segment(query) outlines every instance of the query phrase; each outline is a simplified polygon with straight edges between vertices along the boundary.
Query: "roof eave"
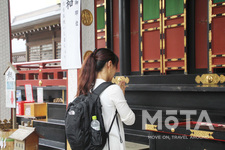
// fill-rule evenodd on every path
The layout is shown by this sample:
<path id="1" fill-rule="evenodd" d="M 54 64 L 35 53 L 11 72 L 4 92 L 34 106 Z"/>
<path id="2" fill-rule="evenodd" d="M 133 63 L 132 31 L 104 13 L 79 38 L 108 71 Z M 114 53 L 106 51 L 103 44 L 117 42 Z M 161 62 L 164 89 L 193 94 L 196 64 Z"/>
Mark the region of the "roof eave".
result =
<path id="1" fill-rule="evenodd" d="M 52 22 L 55 21 L 58 23 L 60 23 L 60 14 L 55 14 L 57 15 L 48 16 L 50 17 L 43 18 L 28 22 L 22 23 L 23 24 L 13 25 L 11 27 L 11 32 L 14 33 L 20 32 L 22 31 L 31 30 L 38 27 L 39 28 L 45 26 L 49 23 L 50 26 Z"/>

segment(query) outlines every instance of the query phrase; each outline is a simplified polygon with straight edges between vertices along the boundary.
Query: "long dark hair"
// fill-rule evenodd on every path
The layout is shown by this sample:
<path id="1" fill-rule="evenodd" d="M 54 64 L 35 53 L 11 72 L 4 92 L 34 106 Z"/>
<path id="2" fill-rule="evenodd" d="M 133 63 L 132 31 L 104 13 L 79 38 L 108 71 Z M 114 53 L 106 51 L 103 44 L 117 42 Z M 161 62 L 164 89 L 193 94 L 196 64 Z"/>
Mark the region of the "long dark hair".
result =
<path id="1" fill-rule="evenodd" d="M 87 95 L 93 87 L 94 87 L 97 76 L 97 73 L 101 71 L 103 68 L 106 62 L 110 61 L 111 60 L 113 65 L 117 67 L 119 59 L 118 58 L 110 49 L 105 48 L 101 48 L 99 49 L 95 49 L 95 51 L 87 57 L 85 61 L 82 66 L 80 74 L 78 81 L 78 86 L 77 95 L 75 96 L 86 95 Z"/>

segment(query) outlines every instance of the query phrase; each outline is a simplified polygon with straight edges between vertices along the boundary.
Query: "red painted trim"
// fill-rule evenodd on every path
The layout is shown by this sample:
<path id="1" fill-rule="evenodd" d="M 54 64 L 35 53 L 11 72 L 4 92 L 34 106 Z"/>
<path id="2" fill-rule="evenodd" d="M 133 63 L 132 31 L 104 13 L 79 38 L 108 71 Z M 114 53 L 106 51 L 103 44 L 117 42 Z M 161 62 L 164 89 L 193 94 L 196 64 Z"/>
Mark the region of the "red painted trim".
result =
<path id="1" fill-rule="evenodd" d="M 199 0 L 195 1 L 195 68 L 198 69 L 208 68 L 208 52 L 207 47 L 208 43 L 207 36 L 208 33 L 207 28 L 207 19 L 208 13 L 207 8 L 208 2 L 204 0 Z"/>
<path id="2" fill-rule="evenodd" d="M 48 73 L 61 72 L 66 71 L 68 70 L 54 69 L 42 69 L 41 72 L 44 73 Z M 29 70 L 25 71 L 18 71 L 20 75 L 21 74 L 32 73 L 38 73 L 41 71 L 37 70 Z"/>
<path id="3" fill-rule="evenodd" d="M 138 1 L 136 0 L 130 0 L 130 8 L 131 6 L 130 13 L 131 18 L 130 16 L 131 25 L 130 23 L 131 37 L 131 70 L 132 72 L 136 71 L 140 71 L 139 64 L 139 60 L 140 62 L 139 57 L 139 25 L 137 20 L 139 20 L 138 10 L 139 8 L 138 9 L 139 4 L 138 6 Z"/>
<path id="4" fill-rule="evenodd" d="M 44 66 L 42 67 L 48 68 L 48 66 L 45 66 L 46 64 L 53 63 L 61 62 L 61 59 L 57 59 L 55 60 L 51 60 L 41 61 L 27 62 L 17 63 L 13 63 L 14 66 L 21 66 L 25 65 L 26 66 L 34 64 L 38 64 Z"/>
<path id="5" fill-rule="evenodd" d="M 113 0 L 113 19 L 112 17 L 113 21 L 113 52 L 118 56 L 119 60 L 120 60 L 120 52 L 119 37 L 119 22 L 118 24 L 119 20 L 119 0 Z M 118 74 L 120 71 L 120 61 L 119 61 L 117 71 Z"/>
<path id="6" fill-rule="evenodd" d="M 225 126 L 225 124 L 211 123 L 209 124 L 211 124 L 215 127 L 218 127 Z M 201 123 L 205 123 L 204 124 L 207 122 L 202 122 L 190 121 L 190 124 L 194 124 L 193 125 L 197 124 L 201 125 Z M 180 122 L 182 123 L 178 123 L 178 125 L 186 125 L 186 122 Z"/>
<path id="7" fill-rule="evenodd" d="M 17 86 L 23 86 L 26 84 L 31 84 L 34 86 L 39 86 L 39 80 L 43 81 L 42 82 L 42 86 L 64 86 L 68 87 L 67 79 L 63 79 L 61 74 L 63 73 L 61 72 L 68 72 L 67 70 L 63 70 L 59 68 L 49 68 L 46 64 L 54 62 L 58 62 L 56 61 L 50 61 L 42 62 L 43 61 L 39 62 L 27 63 L 13 64 L 18 68 L 23 68 L 25 65 L 27 69 L 35 67 L 30 65 L 36 64 L 36 70 L 28 70 L 24 71 L 18 70 L 19 72 L 19 74 L 17 74 L 17 82 L 16 80 Z M 28 78 L 33 74 L 38 74 L 38 80 L 34 80 L 33 78 Z M 53 74 L 54 78 L 55 79 L 47 79 L 47 75 L 45 74 Z M 22 79 L 22 77 L 18 77 L 19 75 L 25 75 L 25 80 Z M 39 71 L 40 70 L 42 71 Z"/>
<path id="8" fill-rule="evenodd" d="M 67 80 L 65 79 L 61 80 L 63 79 L 55 79 L 57 80 L 53 79 L 48 80 L 50 79 L 45 79 L 43 80 L 42 81 L 42 87 L 49 86 L 67 86 L 68 88 Z M 17 80 L 16 82 L 17 86 L 24 86 L 26 84 L 32 84 L 34 86 L 39 86 L 39 80 Z"/>

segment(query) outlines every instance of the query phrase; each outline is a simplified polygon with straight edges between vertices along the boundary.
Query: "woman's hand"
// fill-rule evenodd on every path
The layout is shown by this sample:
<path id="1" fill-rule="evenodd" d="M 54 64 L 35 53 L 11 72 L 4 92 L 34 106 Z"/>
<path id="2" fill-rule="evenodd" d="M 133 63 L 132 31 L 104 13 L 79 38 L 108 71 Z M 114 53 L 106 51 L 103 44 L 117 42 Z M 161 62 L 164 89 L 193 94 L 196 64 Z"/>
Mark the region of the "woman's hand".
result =
<path id="1" fill-rule="evenodd" d="M 119 85 L 125 95 L 125 87 L 126 89 L 125 81 L 120 81 L 118 85 Z"/>

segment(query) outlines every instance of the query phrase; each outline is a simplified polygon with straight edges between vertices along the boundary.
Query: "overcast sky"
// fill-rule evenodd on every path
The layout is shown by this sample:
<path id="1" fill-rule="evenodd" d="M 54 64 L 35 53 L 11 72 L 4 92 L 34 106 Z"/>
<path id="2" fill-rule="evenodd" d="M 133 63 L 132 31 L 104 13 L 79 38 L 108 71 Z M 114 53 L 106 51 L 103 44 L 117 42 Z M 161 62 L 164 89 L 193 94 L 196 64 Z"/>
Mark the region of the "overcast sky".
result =
<path id="1" fill-rule="evenodd" d="M 12 21 L 15 16 L 31 12 L 32 11 L 39 10 L 39 9 L 47 7 L 53 5 L 57 4 L 57 1 L 59 0 L 10 0 L 10 7 L 11 15 L 11 19 Z M 14 39 L 13 41 L 12 39 L 12 51 L 15 52 L 25 51 L 26 50 L 25 45 L 25 41 L 21 40 Z"/>

